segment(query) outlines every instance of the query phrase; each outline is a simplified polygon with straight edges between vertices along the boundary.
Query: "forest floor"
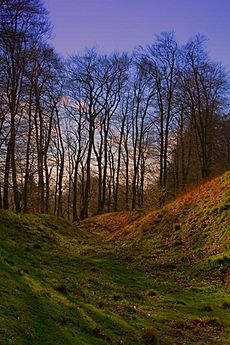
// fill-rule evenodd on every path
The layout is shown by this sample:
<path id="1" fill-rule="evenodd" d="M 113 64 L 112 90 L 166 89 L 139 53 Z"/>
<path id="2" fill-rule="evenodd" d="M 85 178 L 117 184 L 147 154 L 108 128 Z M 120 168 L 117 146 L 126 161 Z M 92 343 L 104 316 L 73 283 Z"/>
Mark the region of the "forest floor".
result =
<path id="1" fill-rule="evenodd" d="M 208 182 L 157 211 L 122 212 L 98 216 L 74 225 L 67 222 L 63 219 L 45 215 L 24 215 L 0 210 L 0 344 L 30 345 L 115 344 L 133 345 L 138 344 L 215 344 L 230 345 L 230 172 Z"/>

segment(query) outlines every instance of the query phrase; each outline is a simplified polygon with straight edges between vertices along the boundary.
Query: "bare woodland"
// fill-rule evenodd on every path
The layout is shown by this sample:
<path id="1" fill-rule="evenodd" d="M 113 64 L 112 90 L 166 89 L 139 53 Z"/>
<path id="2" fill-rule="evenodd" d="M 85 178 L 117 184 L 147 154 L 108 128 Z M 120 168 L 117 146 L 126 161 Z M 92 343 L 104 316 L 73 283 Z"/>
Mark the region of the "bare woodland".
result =
<path id="1" fill-rule="evenodd" d="M 210 58 L 205 47 L 205 39 L 200 35 L 195 36 L 184 45 L 180 45 L 172 32 L 163 33 L 155 37 L 151 46 L 136 48 L 133 54 L 119 53 L 104 56 L 95 49 L 88 49 L 81 55 L 74 55 L 65 60 L 59 57 L 49 42 L 51 29 L 46 10 L 38 0 L 0 0 L 0 207 L 18 212 L 38 212 L 63 216 L 74 221 L 100 213 L 143 208 L 156 207 L 203 180 L 230 169 L 229 79 L 227 73 L 221 65 Z"/>

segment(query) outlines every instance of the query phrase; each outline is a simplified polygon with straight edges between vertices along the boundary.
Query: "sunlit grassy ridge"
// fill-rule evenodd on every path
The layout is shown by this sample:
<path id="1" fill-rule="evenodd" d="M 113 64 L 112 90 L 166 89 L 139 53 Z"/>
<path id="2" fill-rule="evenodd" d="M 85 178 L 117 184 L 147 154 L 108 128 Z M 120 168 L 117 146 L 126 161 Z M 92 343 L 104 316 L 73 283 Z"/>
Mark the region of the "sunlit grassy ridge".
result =
<path id="1" fill-rule="evenodd" d="M 158 211 L 148 212 L 125 212 L 99 216 L 73 226 L 63 219 L 42 215 L 18 215 L 0 210 L 0 344 L 34 345 L 75 344 L 230 344 L 230 303 L 229 292 L 230 234 L 230 172 L 205 184 Z"/>

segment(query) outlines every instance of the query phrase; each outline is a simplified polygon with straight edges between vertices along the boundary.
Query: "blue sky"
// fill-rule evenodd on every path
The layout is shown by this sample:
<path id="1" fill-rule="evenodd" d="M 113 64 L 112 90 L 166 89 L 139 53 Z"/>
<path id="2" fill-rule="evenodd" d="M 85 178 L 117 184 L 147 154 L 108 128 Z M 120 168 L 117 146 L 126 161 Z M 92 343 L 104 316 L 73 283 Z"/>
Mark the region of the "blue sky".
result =
<path id="1" fill-rule="evenodd" d="M 102 52 L 125 51 L 130 52 L 136 46 L 140 45 L 151 44 L 154 39 L 154 35 L 164 31 L 170 31 L 174 30 L 178 41 L 183 43 L 199 32 L 207 37 L 207 48 L 212 58 L 222 63 L 230 71 L 230 0 L 63 0 L 44 0 L 44 4 L 50 13 L 50 18 L 53 25 L 54 36 L 52 43 L 56 48 L 58 52 L 65 56 L 71 54 L 81 52 L 86 48 L 97 46 Z"/>

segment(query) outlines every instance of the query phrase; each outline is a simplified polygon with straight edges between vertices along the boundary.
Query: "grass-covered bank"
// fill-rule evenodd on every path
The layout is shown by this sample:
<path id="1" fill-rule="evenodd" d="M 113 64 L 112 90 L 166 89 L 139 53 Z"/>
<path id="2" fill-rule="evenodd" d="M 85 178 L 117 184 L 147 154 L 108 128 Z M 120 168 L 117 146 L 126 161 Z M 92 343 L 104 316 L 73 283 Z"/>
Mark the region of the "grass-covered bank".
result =
<path id="1" fill-rule="evenodd" d="M 0 210 L 0 344 L 34 345 L 73 344 L 219 344 L 230 344 L 230 299 L 229 295 L 230 229 L 230 174 L 228 173 L 210 182 L 179 199 L 158 212 L 117 213 L 98 217 L 74 226 L 61 219 L 43 215 L 18 215 Z"/>

